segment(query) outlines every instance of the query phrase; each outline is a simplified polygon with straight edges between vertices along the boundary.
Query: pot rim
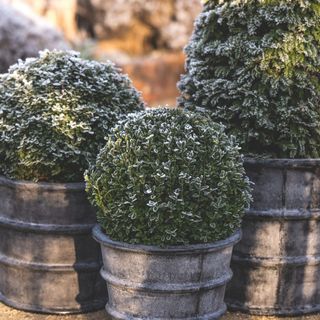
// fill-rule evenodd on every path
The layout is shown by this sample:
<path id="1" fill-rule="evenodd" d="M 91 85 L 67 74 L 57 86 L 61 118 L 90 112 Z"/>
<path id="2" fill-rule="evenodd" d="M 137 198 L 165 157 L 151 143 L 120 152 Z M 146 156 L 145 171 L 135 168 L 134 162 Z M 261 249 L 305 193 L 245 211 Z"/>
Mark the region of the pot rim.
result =
<path id="1" fill-rule="evenodd" d="M 101 226 L 97 223 L 92 230 L 92 235 L 95 240 L 101 245 L 106 247 L 123 251 L 134 252 L 148 254 L 178 254 L 176 253 L 188 254 L 219 251 L 225 248 L 232 246 L 240 241 L 242 234 L 241 229 L 239 229 L 232 235 L 226 239 L 210 243 L 201 244 L 183 245 L 172 246 L 162 247 L 151 245 L 130 244 L 125 242 L 115 241 L 109 238 L 102 230 Z"/>
<path id="2" fill-rule="evenodd" d="M 9 187 L 13 189 L 35 189 L 39 190 L 40 189 L 50 191 L 84 191 L 85 189 L 85 182 L 71 182 L 67 183 L 45 182 L 35 182 L 24 180 L 16 180 L 8 178 L 2 175 L 0 175 L 0 186 L 4 186 Z"/>
<path id="3" fill-rule="evenodd" d="M 245 157 L 244 160 L 244 164 L 246 165 L 255 166 L 276 167 L 281 168 L 285 167 L 298 168 L 308 168 L 318 166 L 320 166 L 320 158 L 313 158 L 315 159 L 309 158 L 300 159 L 278 158 L 269 158 L 271 159 L 263 158 L 259 158 Z"/>

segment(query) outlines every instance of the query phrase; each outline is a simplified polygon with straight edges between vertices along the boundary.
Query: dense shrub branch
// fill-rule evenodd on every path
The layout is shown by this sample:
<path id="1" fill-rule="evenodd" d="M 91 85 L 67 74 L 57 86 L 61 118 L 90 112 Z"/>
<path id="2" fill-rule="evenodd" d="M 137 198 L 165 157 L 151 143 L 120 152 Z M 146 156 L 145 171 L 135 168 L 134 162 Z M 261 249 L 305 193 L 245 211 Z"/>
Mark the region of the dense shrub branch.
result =
<path id="1" fill-rule="evenodd" d="M 191 110 L 201 107 L 209 111 L 213 119 L 224 124 L 228 133 L 236 136 L 245 154 L 298 158 L 309 157 L 320 158 L 320 4 L 318 0 L 236 0 L 226 1 L 208 0 L 203 11 L 197 20 L 192 38 L 186 49 L 187 56 L 186 71 L 178 86 L 181 92 L 180 105 Z"/>
<path id="2" fill-rule="evenodd" d="M 98 221 L 112 239 L 132 243 L 159 245 L 169 245 L 211 242 L 229 237 L 240 226 L 241 218 L 249 200 L 249 183 L 245 175 L 241 157 L 234 139 L 226 136 L 222 127 L 199 114 L 177 110 L 158 109 L 130 115 L 127 121 L 120 123 L 114 130 L 106 145 L 99 154 L 96 164 L 90 168 L 86 176 L 87 188 L 91 202 L 98 208 Z"/>
<path id="3" fill-rule="evenodd" d="M 39 181 L 70 182 L 83 180 L 83 173 L 88 166 L 88 162 L 95 160 L 98 151 L 105 143 L 105 137 L 122 114 L 144 109 L 139 94 L 132 86 L 128 78 L 120 74 L 119 70 L 110 63 L 101 63 L 79 59 L 77 52 L 43 51 L 38 58 L 28 59 L 10 68 L 9 73 L 0 76 L 0 173 L 12 178 Z"/>

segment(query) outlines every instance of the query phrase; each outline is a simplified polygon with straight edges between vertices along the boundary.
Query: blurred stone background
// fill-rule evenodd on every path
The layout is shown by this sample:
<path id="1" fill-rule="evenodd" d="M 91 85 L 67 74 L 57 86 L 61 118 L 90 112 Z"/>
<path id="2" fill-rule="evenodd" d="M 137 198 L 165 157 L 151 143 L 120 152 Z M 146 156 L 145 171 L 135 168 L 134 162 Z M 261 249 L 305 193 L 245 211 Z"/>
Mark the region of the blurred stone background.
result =
<path id="1" fill-rule="evenodd" d="M 12 49 L 7 50 L 6 56 L 11 57 L 14 62 L 19 58 L 36 55 L 39 49 L 48 48 L 64 48 L 68 46 L 80 51 L 84 57 L 99 60 L 111 59 L 122 68 L 124 72 L 129 74 L 137 88 L 142 91 L 144 97 L 149 105 L 168 104 L 174 105 L 177 94 L 176 83 L 183 71 L 184 57 L 182 50 L 188 41 L 192 31 L 194 20 L 202 8 L 200 0 L 0 0 L 0 59 L 5 56 L 2 52 L 9 42 Z M 4 72 L 8 62 L 6 58 L 6 64 L 0 60 L 0 71 Z"/>

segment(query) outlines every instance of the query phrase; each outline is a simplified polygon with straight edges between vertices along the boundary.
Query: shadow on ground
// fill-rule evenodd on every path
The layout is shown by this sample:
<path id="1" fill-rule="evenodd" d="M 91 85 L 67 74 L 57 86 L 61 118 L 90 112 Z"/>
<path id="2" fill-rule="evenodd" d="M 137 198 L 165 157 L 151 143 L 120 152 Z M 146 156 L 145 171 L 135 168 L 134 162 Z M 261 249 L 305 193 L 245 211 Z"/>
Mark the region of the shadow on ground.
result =
<path id="1" fill-rule="evenodd" d="M 0 303 L 0 320 L 112 320 L 107 317 L 104 311 L 92 313 L 81 315 L 63 316 L 59 315 L 58 316 L 37 314 L 28 313 L 15 310 L 4 305 Z M 244 314 L 234 313 L 229 313 L 220 319 L 222 320 L 268 320 L 277 319 L 306 320 L 320 320 L 320 314 L 311 316 L 288 318 L 263 317 L 249 316 Z"/>

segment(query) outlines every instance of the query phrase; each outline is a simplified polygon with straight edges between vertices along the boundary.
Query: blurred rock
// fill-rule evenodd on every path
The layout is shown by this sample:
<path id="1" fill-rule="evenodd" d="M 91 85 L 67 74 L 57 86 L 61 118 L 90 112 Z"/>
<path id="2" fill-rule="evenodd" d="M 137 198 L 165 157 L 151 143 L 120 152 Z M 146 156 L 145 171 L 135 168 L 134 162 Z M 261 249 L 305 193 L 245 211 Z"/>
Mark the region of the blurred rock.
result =
<path id="1" fill-rule="evenodd" d="M 34 13 L 44 16 L 62 29 L 69 41 L 71 39 L 77 50 L 81 51 L 83 57 L 104 61 L 107 58 L 116 62 L 132 79 L 136 87 L 141 91 L 147 103 L 152 106 L 168 103 L 173 106 L 178 95 L 176 84 L 184 70 L 184 57 L 181 50 L 188 41 L 192 31 L 195 18 L 201 10 L 201 0 L 0 0 L 9 2 L 19 8 L 26 6 Z"/>
<path id="2" fill-rule="evenodd" d="M 201 5 L 200 0 L 90 0 L 90 5 L 93 11 L 93 29 L 95 34 L 98 39 L 105 39 L 106 43 L 110 43 L 113 47 L 115 41 L 120 42 L 117 48 L 136 54 L 140 54 L 145 53 L 154 49 L 172 49 L 177 50 L 182 49 L 187 42 L 193 28 L 194 19 L 201 10 Z"/>
<path id="3" fill-rule="evenodd" d="M 63 31 L 64 35 L 68 40 L 72 41 L 77 39 L 78 35 L 77 16 L 78 0 L 63 0 L 65 1 L 57 0 L 1 0 L 5 1 L 13 6 L 18 9 L 22 7 L 30 12 L 31 10 L 38 15 L 43 17 L 58 28 L 61 31 Z"/>
<path id="4" fill-rule="evenodd" d="M 175 16 L 167 26 L 164 25 L 161 30 L 161 38 L 164 43 L 171 49 L 179 50 L 183 48 L 187 43 L 192 32 L 195 18 L 200 13 L 201 9 L 200 0 L 175 0 Z"/>
<path id="5" fill-rule="evenodd" d="M 201 0 L 5 0 L 19 8 L 23 3 L 36 13 L 47 18 L 63 31 L 67 39 L 77 44 L 85 38 L 94 38 L 99 41 L 103 41 L 105 47 L 122 50 L 131 54 L 139 55 L 148 53 L 154 50 L 164 49 L 175 50 L 181 50 L 187 42 L 193 28 L 193 23 L 195 18 L 201 10 Z"/>
<path id="6" fill-rule="evenodd" d="M 20 10 L 12 8 L 5 0 L 0 0 L 0 72 L 6 72 L 11 64 L 16 63 L 18 59 L 23 59 L 30 57 L 37 56 L 39 50 L 48 49 L 67 49 L 68 46 L 63 39 L 62 35 L 45 21 L 29 12 L 25 7 L 21 6 Z"/>
<path id="7" fill-rule="evenodd" d="M 176 99 L 179 95 L 176 84 L 180 77 L 180 75 L 184 70 L 184 62 L 185 58 L 183 52 L 155 52 L 151 55 L 133 58 L 131 58 L 122 54 L 117 55 L 115 51 L 109 55 L 105 55 L 105 57 L 113 61 L 122 68 L 123 72 L 129 75 L 132 80 L 135 87 L 142 92 L 143 98 L 150 107 L 167 104 L 173 108 L 176 104 Z"/>

